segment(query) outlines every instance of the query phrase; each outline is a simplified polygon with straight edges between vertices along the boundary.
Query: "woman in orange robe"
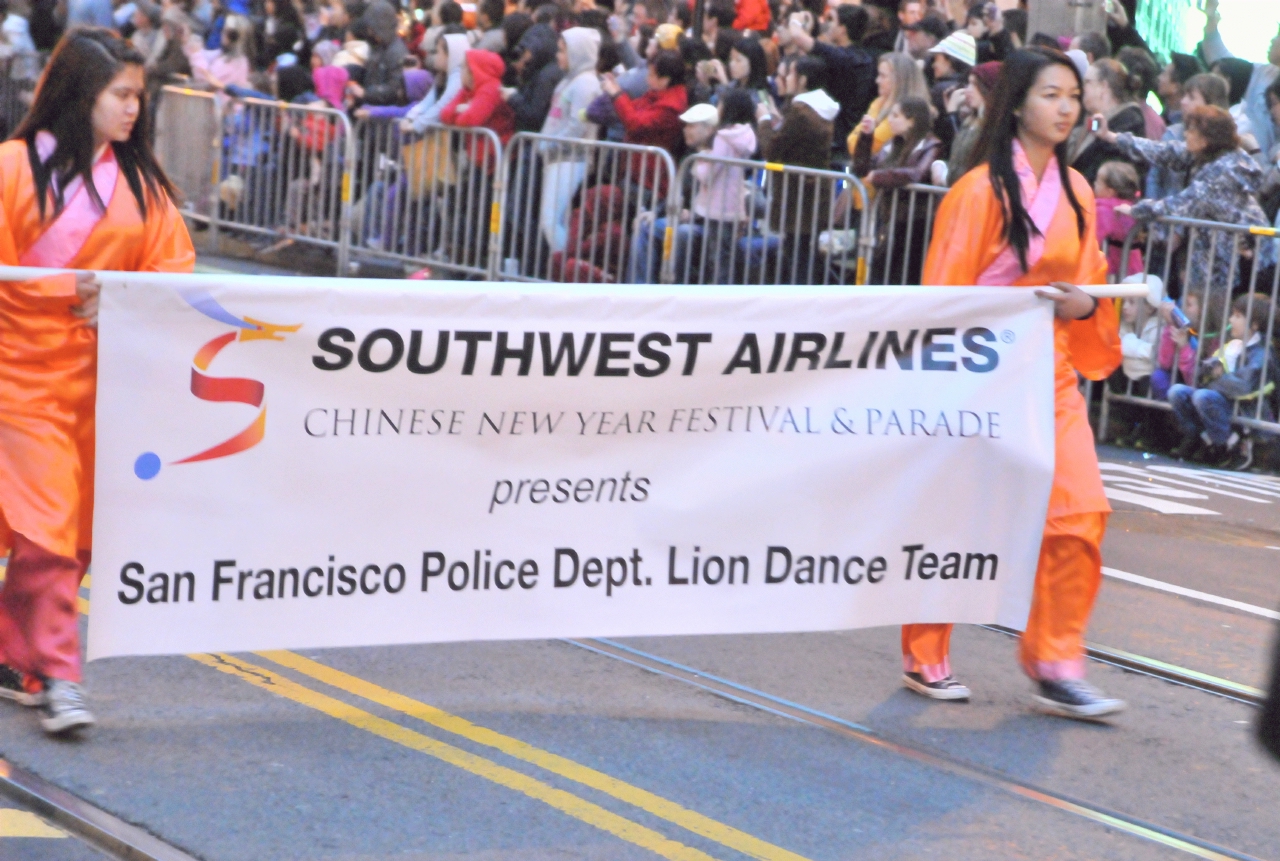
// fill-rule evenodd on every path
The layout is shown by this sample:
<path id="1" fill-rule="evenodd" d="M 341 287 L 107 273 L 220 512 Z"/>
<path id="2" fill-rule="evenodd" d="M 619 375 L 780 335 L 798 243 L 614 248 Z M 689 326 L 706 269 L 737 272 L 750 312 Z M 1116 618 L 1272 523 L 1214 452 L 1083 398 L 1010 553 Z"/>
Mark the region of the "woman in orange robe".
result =
<path id="1" fill-rule="evenodd" d="M 0 552 L 10 557 L 0 600 L 0 696 L 41 708 L 43 728 L 54 734 L 93 723 L 82 694 L 77 592 L 89 561 L 92 526 L 98 287 L 90 271 L 23 282 L 0 283 Z M 72 269 L 191 272 L 195 257 L 185 226 L 172 201 L 174 191 L 149 150 L 142 55 L 108 30 L 80 29 L 67 34 L 55 49 L 38 88 L 33 106 L 11 140 L 0 145 L 0 264 Z"/>
<path id="2" fill-rule="evenodd" d="M 1094 718 L 1120 710 L 1125 703 L 1107 697 L 1084 681 L 1084 632 L 1101 580 L 1101 544 L 1110 507 L 1104 494 L 1085 402 L 1078 390 L 1076 371 L 1093 380 L 1105 379 L 1121 361 L 1117 316 L 1110 300 L 1095 300 L 1073 285 L 1106 283 L 1107 266 L 1095 234 L 1094 198 L 1088 182 L 1065 165 L 1065 141 L 1080 117 L 1082 81 L 1068 57 L 1051 50 L 1032 49 L 1013 53 L 1005 63 L 975 155 L 976 166 L 957 182 L 940 204 L 923 278 L 926 285 L 1054 286 L 1057 290 L 1036 293 L 1055 302 L 1055 469 L 1028 622 L 1019 647 L 1022 669 L 1038 684 L 1037 703 L 1044 710 L 1070 717 Z M 949 655 L 950 624 L 917 624 L 903 627 L 904 685 L 934 699 L 967 699 L 970 692 L 951 675 Z"/>

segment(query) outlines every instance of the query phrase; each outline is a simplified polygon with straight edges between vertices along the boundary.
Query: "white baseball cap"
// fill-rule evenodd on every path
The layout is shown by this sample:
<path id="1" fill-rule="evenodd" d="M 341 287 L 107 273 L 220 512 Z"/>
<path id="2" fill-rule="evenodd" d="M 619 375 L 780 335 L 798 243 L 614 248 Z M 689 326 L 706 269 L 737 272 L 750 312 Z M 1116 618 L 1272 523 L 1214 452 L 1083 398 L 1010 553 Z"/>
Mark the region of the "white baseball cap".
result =
<path id="1" fill-rule="evenodd" d="M 716 107 L 708 103 L 700 103 L 692 106 L 679 116 L 680 120 L 688 124 L 705 123 L 713 123 L 719 121 L 719 113 Z"/>

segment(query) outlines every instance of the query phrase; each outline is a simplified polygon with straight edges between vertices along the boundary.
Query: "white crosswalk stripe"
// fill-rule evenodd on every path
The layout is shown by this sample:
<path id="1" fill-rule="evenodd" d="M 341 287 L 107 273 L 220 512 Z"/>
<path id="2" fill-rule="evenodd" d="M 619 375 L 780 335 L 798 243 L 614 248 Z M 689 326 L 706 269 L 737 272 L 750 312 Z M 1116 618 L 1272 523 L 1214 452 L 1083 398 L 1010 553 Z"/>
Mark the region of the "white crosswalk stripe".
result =
<path id="1" fill-rule="evenodd" d="M 1099 462 L 1105 492 L 1109 499 L 1135 504 L 1164 514 L 1217 515 L 1221 512 L 1182 500 L 1212 504 L 1215 497 L 1225 497 L 1267 506 L 1280 499 L 1280 478 L 1170 465 L 1129 463 Z"/>

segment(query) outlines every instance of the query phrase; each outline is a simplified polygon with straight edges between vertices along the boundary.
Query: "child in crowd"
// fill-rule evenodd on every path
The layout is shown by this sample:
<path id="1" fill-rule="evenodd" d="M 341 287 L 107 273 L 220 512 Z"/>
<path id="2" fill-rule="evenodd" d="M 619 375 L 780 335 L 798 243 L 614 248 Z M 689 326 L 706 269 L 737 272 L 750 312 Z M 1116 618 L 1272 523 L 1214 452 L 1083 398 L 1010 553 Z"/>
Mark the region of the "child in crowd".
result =
<path id="1" fill-rule="evenodd" d="M 438 40 L 436 49 L 432 54 L 432 67 L 435 77 L 434 84 L 423 99 L 411 107 L 401 121 L 402 132 L 424 133 L 429 125 L 437 123 L 444 108 L 451 104 L 463 87 L 462 74 L 467 52 L 468 39 L 464 33 L 448 33 Z"/>
<path id="2" fill-rule="evenodd" d="M 1142 397 L 1147 395 L 1155 363 L 1156 342 L 1159 329 L 1159 318 L 1143 298 L 1126 298 L 1122 304 L 1119 330 L 1121 338 L 1122 367 L 1112 374 L 1108 380 L 1112 393 Z M 1136 445 L 1144 436 L 1146 410 L 1118 402 L 1112 407 L 1112 414 L 1125 429 L 1118 436 L 1117 443 L 1121 445 Z"/>
<path id="3" fill-rule="evenodd" d="M 1184 294 L 1181 301 L 1181 311 L 1190 322 L 1190 326 L 1178 326 L 1174 318 L 1174 302 L 1164 302 L 1159 309 L 1162 327 L 1157 354 L 1156 366 L 1152 373 L 1150 386 L 1152 398 L 1166 401 L 1171 384 L 1175 382 L 1193 384 L 1195 380 L 1197 346 L 1204 355 L 1210 355 L 1217 347 L 1221 326 L 1218 303 L 1209 303 L 1206 309 L 1203 291 L 1191 290 Z"/>
<path id="4" fill-rule="evenodd" d="M 461 72 L 462 91 L 441 112 L 440 119 L 443 124 L 464 127 L 483 127 L 495 131 L 501 143 L 506 144 L 515 132 L 514 112 L 503 97 L 501 83 L 504 66 L 502 58 L 496 53 L 480 50 L 468 50 Z M 486 149 L 478 139 L 471 153 L 472 162 L 492 171 L 492 165 L 488 165 Z"/>
<path id="5" fill-rule="evenodd" d="M 662 254 L 662 245 L 668 224 L 665 214 L 657 210 L 645 210 L 636 215 L 629 259 L 629 280 L 633 283 L 656 283 L 659 279 Z M 705 152 L 714 141 L 720 114 L 715 107 L 707 103 L 700 103 L 691 107 L 680 115 L 684 145 L 689 153 Z M 675 276 L 677 282 L 683 283 L 693 276 L 685 259 L 677 263 Z M 687 199 L 689 186 L 686 180 L 685 186 L 672 192 L 681 194 L 682 201 Z M 687 252 L 678 249 L 677 254 L 687 258 Z"/>
<path id="6" fill-rule="evenodd" d="M 1271 421 L 1270 394 L 1275 385 L 1264 387 L 1263 379 L 1269 383 L 1277 378 L 1277 366 L 1269 347 L 1273 311 L 1271 301 L 1264 293 L 1240 295 L 1234 300 L 1228 322 L 1230 340 L 1201 364 L 1201 387 L 1179 384 L 1171 387 L 1168 398 L 1185 439 L 1174 453 L 1179 458 L 1193 457 L 1201 462 L 1244 470 L 1251 461 L 1251 446 L 1240 446 L 1241 436 L 1232 426 L 1233 408 L 1238 405 L 1242 414 Z"/>
<path id="7" fill-rule="evenodd" d="M 1113 280 L 1143 271 L 1143 258 L 1136 241 L 1128 254 L 1128 265 L 1122 273 L 1122 257 L 1125 241 L 1136 221 L 1130 216 L 1116 212 L 1116 207 L 1136 203 L 1140 196 L 1140 179 L 1134 166 L 1124 161 L 1109 161 L 1100 166 L 1094 185 L 1097 219 L 1097 233 L 1108 261 L 1109 270 Z"/>
<path id="8" fill-rule="evenodd" d="M 691 220 L 677 229 L 677 280 L 689 283 L 733 283 L 734 246 L 746 217 L 743 168 L 710 161 L 698 161 L 692 170 L 697 187 L 692 204 Z M 718 113 L 719 124 L 708 155 L 714 158 L 747 160 L 755 151 L 757 142 L 753 127 L 756 113 L 756 99 L 749 89 L 736 88 L 722 90 Z M 696 258 L 697 240 L 701 240 L 702 257 L 691 267 L 685 259 L 686 255 Z"/>
<path id="9" fill-rule="evenodd" d="M 1154 369 L 1154 358 L 1159 321 L 1144 298 L 1127 298 L 1122 303 L 1120 328 L 1123 376 L 1134 384 L 1132 390 L 1134 394 L 1145 395 Z"/>

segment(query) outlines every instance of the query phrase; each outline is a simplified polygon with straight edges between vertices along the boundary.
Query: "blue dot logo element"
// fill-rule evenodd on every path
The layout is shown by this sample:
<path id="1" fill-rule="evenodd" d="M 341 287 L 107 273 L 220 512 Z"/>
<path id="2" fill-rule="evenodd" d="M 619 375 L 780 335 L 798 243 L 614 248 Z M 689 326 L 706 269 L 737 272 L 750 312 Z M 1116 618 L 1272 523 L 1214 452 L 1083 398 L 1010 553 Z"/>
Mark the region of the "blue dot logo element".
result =
<path id="1" fill-rule="evenodd" d="M 142 480 L 149 480 L 155 477 L 161 471 L 161 461 L 158 455 L 150 451 L 139 456 L 136 460 L 134 466 L 135 475 Z"/>

